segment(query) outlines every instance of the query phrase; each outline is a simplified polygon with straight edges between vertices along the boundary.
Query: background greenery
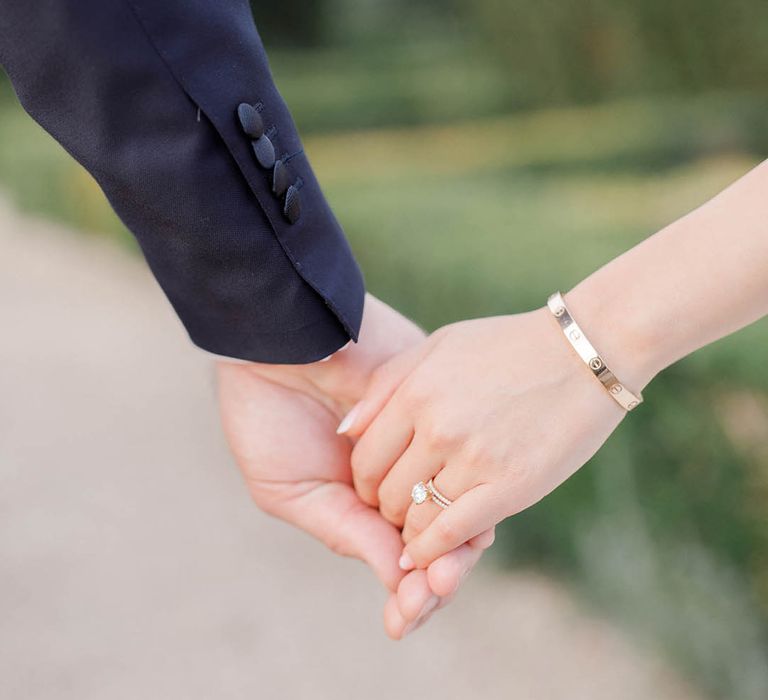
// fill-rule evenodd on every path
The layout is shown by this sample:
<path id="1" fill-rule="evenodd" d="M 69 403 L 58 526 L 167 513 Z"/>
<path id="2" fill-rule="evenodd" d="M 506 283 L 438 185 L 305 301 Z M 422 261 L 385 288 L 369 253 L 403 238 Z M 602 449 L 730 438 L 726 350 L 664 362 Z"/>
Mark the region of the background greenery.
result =
<path id="1" fill-rule="evenodd" d="M 763 85 L 768 66 L 768 5 L 762 0 L 557 0 L 408 0 L 331 0 L 309 3 L 285 0 L 279 4 L 259 3 L 255 9 L 278 82 L 297 119 L 326 192 L 347 231 L 373 291 L 429 328 L 464 317 L 523 310 L 539 304 L 552 289 L 565 289 L 603 263 L 703 201 L 762 159 L 768 147 L 768 96 Z M 630 417 L 586 468 L 547 500 L 503 525 L 498 550 L 505 565 L 545 567 L 581 590 L 586 599 L 665 652 L 715 698 L 768 698 L 768 324 L 764 321 L 685 360 L 657 379 L 647 391 L 647 404 Z M 20 111 L 7 84 L 0 81 L 0 185 L 21 206 L 134 247 L 91 179 Z"/>

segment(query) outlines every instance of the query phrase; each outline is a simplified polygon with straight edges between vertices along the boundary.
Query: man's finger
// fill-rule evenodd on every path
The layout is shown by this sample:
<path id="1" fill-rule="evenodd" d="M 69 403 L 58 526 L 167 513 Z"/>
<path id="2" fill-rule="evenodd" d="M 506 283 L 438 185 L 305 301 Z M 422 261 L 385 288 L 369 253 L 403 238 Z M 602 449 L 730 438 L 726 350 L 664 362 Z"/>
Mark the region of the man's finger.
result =
<path id="1" fill-rule="evenodd" d="M 434 609 L 439 602 L 430 587 L 426 570 L 417 570 L 408 573 L 400 582 L 396 593 L 398 606 L 401 615 L 406 624 L 413 622 L 425 612 L 426 608 Z"/>
<path id="2" fill-rule="evenodd" d="M 282 511 L 274 513 L 301 528 L 320 540 L 333 551 L 341 555 L 355 557 L 367 563 L 381 582 L 391 591 L 395 591 L 404 574 L 397 564 L 402 550 L 402 542 L 399 531 L 382 517 L 379 512 L 363 503 L 350 485 L 337 482 L 321 483 L 314 489 L 285 503 Z"/>
<path id="3" fill-rule="evenodd" d="M 408 573 L 399 584 L 397 592 L 398 605 L 402 616 L 408 623 L 413 621 L 436 607 L 443 607 L 454 596 L 462 581 L 474 567 L 482 556 L 483 550 L 466 544 L 440 557 L 426 570 L 415 570 Z M 434 598 L 440 599 L 435 604 Z"/>
<path id="4" fill-rule="evenodd" d="M 400 617 L 391 616 L 399 621 L 398 633 L 404 636 L 422 625 L 438 610 L 449 604 L 455 596 L 462 582 L 481 558 L 483 550 L 466 544 L 442 556 L 426 570 L 417 570 L 409 572 L 400 583 L 397 593 L 397 601 Z"/>
<path id="5" fill-rule="evenodd" d="M 402 616 L 399 609 L 396 593 L 390 593 L 384 607 L 383 620 L 386 634 L 393 640 L 400 640 L 408 624 Z"/>

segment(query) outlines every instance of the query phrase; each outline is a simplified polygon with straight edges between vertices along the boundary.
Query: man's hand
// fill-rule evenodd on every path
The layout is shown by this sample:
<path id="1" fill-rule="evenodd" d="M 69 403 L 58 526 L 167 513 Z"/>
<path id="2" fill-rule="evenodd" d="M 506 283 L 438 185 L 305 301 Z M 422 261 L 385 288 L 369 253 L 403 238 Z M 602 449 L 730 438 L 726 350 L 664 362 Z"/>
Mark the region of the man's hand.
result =
<path id="1" fill-rule="evenodd" d="M 246 480 L 252 498 L 262 510 L 304 529 L 339 554 L 364 559 L 387 588 L 395 590 L 402 576 L 397 562 L 403 548 L 399 531 L 359 499 L 352 486 L 349 464 L 351 445 L 347 439 L 336 435 L 337 416 L 312 397 L 263 378 L 250 366 L 221 363 L 219 367 L 219 381 L 223 423 L 230 446 Z"/>
<path id="2" fill-rule="evenodd" d="M 401 533 L 372 508 L 363 503 L 353 489 L 350 464 L 351 442 L 334 432 L 342 415 L 363 395 L 372 371 L 397 353 L 424 340 L 422 331 L 384 304 L 368 296 L 360 343 L 341 351 L 325 362 L 296 366 L 218 363 L 220 401 L 225 434 L 255 502 L 265 511 L 307 531 L 339 554 L 360 558 L 367 563 L 391 593 L 385 609 L 385 627 L 389 635 L 397 639 L 426 620 L 434 610 L 449 601 L 463 576 L 474 566 L 484 546 L 492 542 L 492 534 L 470 546 L 461 547 L 435 562 L 428 571 L 412 572 L 404 577 L 397 563 L 402 551 Z"/>

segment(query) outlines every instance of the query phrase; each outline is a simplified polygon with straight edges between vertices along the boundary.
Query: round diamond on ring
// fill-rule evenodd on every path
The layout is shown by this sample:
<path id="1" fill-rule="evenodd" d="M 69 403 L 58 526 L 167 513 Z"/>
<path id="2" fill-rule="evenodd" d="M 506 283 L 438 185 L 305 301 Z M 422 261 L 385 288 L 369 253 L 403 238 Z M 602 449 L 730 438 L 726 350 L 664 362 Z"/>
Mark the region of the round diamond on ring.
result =
<path id="1" fill-rule="evenodd" d="M 411 493 L 411 497 L 414 504 L 418 505 L 422 504 L 426 501 L 429 496 L 429 492 L 426 485 L 422 482 L 419 482 L 413 486 Z"/>

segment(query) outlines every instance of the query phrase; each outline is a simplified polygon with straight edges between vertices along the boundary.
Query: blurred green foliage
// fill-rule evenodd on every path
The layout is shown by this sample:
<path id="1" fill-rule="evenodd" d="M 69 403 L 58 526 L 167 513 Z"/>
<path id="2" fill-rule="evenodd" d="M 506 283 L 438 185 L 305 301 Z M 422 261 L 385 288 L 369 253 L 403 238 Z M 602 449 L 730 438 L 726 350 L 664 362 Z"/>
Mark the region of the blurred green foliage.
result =
<path id="1" fill-rule="evenodd" d="M 490 48 L 506 66 L 520 78 L 519 98 L 526 103 L 584 101 L 650 92 L 672 91 L 676 93 L 723 89 L 762 89 L 768 64 L 768 5 L 760 0 L 644 0 L 475 0 L 467 5 L 479 21 Z"/>
<path id="2" fill-rule="evenodd" d="M 255 7 L 277 80 L 301 128 L 321 182 L 356 251 L 371 290 L 430 329 L 461 318 L 525 310 L 540 305 L 550 290 L 568 288 L 589 272 L 711 196 L 756 163 L 768 151 L 768 94 L 761 88 L 768 61 L 768 5 L 762 0 L 583 1 L 479 0 L 474 1 L 330 0 Z M 768 322 L 764 321 L 685 360 L 659 377 L 647 391 L 647 404 L 630 416 L 591 463 L 547 500 L 503 525 L 498 550 L 507 564 L 546 567 L 582 589 L 588 601 L 622 619 L 643 639 L 657 643 L 715 697 L 764 700 L 768 690 Z M 0 184 L 21 206 L 133 245 L 92 181 L 11 103 L 8 85 L 0 83 Z"/>
<path id="3" fill-rule="evenodd" d="M 719 90 L 762 91 L 768 71 L 768 4 L 762 0 L 488 0 L 327 0 L 307 4 L 292 0 L 285 7 L 300 6 L 304 22 L 312 23 L 312 59 L 321 61 L 309 74 L 324 79 L 302 84 L 312 93 L 312 104 L 323 104 L 321 93 L 329 87 L 335 100 L 343 79 L 355 106 L 340 123 L 344 127 L 356 113 L 365 125 L 427 121 L 549 105 L 559 105 L 652 94 L 688 94 Z M 262 35 L 270 48 L 297 47 L 293 16 L 265 3 L 253 3 L 256 19 L 269 25 Z M 322 127 L 340 128 L 337 123 L 322 123 Z"/>

